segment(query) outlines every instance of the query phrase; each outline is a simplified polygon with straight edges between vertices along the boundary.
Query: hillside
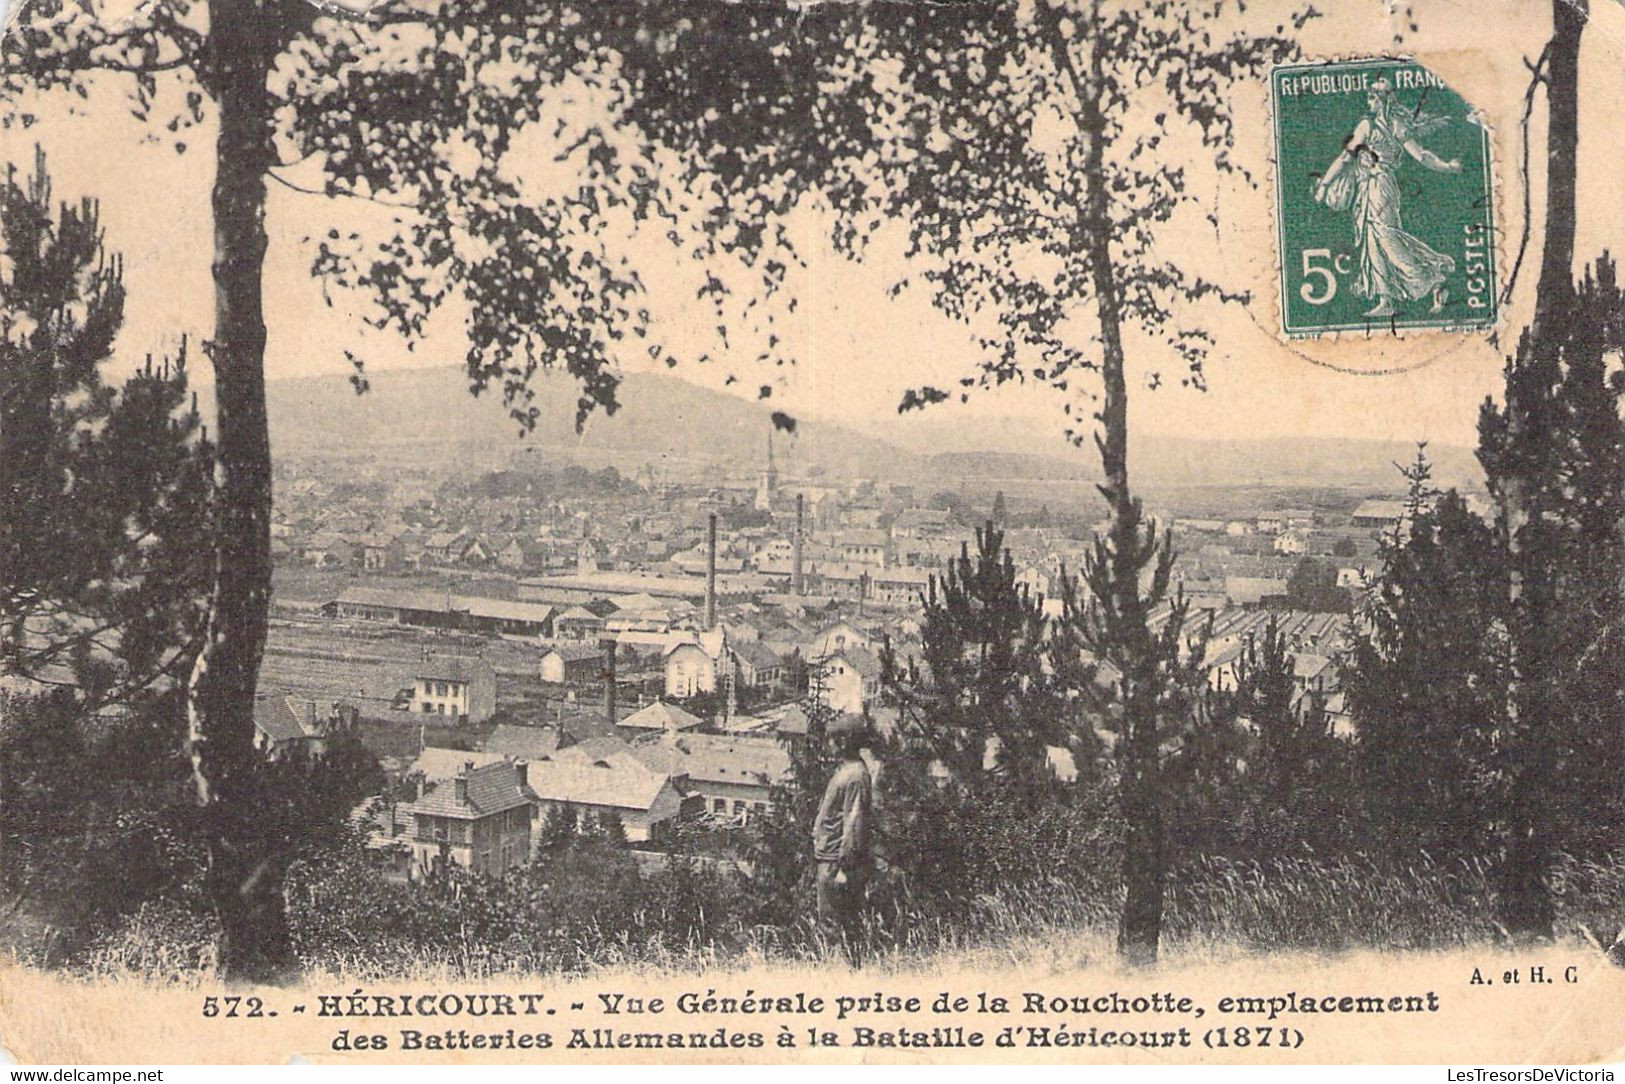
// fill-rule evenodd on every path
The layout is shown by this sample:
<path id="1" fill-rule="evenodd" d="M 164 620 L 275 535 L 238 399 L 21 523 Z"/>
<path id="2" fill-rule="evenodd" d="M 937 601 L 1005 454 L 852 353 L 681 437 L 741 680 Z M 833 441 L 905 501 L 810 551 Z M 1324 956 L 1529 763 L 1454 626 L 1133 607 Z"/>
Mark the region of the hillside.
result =
<path id="1" fill-rule="evenodd" d="M 499 463 L 526 449 L 632 472 L 647 464 L 676 478 L 706 473 L 738 478 L 759 469 L 765 457 L 770 407 L 661 374 L 627 375 L 614 416 L 596 413 L 580 436 L 573 430 L 577 387 L 567 376 L 547 375 L 537 380 L 538 430 L 522 440 L 496 395 L 471 396 L 460 368 L 442 368 L 378 372 L 367 395 L 357 396 L 342 376 L 271 380 L 267 387 L 273 446 L 279 453 L 343 452 L 397 455 L 404 459 L 442 455 L 454 444 L 463 458 Z M 1092 449 L 1069 450 L 1057 431 L 1030 419 L 961 418 L 946 410 L 890 420 L 868 432 L 826 420 L 801 418 L 793 435 L 774 433 L 776 462 L 787 476 L 874 477 L 942 488 L 990 487 L 1013 481 L 1088 482 L 1099 473 Z M 1139 483 L 1148 487 L 1217 485 L 1342 486 L 1395 490 L 1401 485 L 1395 464 L 1411 461 L 1413 445 L 1339 438 L 1291 437 L 1221 441 L 1190 437 L 1149 437 L 1132 441 L 1131 460 Z M 1446 485 L 1475 482 L 1481 475 L 1469 448 L 1430 447 L 1437 480 Z"/>
<path id="2" fill-rule="evenodd" d="M 620 407 L 613 416 L 598 412 L 589 418 L 584 434 L 575 433 L 574 421 L 578 390 L 573 379 L 551 374 L 537 378 L 535 403 L 540 412 L 537 430 L 523 439 L 495 393 L 472 397 L 461 368 L 384 371 L 371 377 L 371 391 L 358 397 L 341 376 L 269 381 L 268 406 L 274 449 L 301 452 L 334 447 L 336 434 L 347 450 L 405 451 L 412 447 L 473 443 L 502 456 L 530 448 L 636 469 L 647 463 L 674 468 L 719 468 L 733 473 L 753 469 L 763 461 L 770 424 L 770 408 L 656 373 L 627 375 L 619 392 Z M 775 452 L 781 468 L 798 474 L 815 467 L 836 475 L 872 475 L 878 465 L 913 459 L 887 443 L 825 423 L 804 422 L 790 436 L 775 432 Z"/>

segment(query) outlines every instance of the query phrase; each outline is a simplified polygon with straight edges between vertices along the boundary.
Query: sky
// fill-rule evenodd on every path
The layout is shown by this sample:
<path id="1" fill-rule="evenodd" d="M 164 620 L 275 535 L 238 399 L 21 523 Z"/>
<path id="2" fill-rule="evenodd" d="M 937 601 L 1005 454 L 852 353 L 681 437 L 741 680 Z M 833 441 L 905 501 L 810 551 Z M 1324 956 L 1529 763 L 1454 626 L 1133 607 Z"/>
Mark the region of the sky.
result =
<path id="1" fill-rule="evenodd" d="M 1224 438 L 1303 435 L 1472 443 L 1478 404 L 1501 385 L 1502 354 L 1481 335 L 1439 334 L 1288 343 L 1278 335 L 1266 88 L 1261 80 L 1234 87 L 1239 159 L 1265 181 L 1255 190 L 1215 190 L 1218 229 L 1201 220 L 1178 227 L 1166 243 L 1197 269 L 1254 291 L 1252 303 L 1201 310 L 1217 341 L 1203 393 L 1167 381 L 1155 392 L 1146 390 L 1145 343 L 1130 339 L 1132 424 L 1143 433 Z M 93 96 L 88 115 L 69 115 L 58 105 L 47 106 L 41 126 L 0 132 L 0 157 L 27 164 L 36 140 L 46 148 L 60 198 L 99 197 L 110 247 L 124 252 L 130 303 L 119 345 L 121 365 L 174 350 L 181 336 L 204 337 L 211 323 L 208 124 L 185 155 L 151 140 L 114 97 Z M 792 281 L 799 308 L 791 332 L 800 361 L 793 369 L 760 371 L 745 357 L 679 366 L 672 375 L 749 396 L 763 382 L 774 387 L 770 407 L 862 427 L 892 412 L 905 387 L 950 384 L 973 368 L 970 332 L 937 312 L 918 290 L 889 299 L 885 289 L 906 268 L 896 244 L 880 244 L 868 262 L 855 265 L 820 240 L 828 224 L 814 208 L 802 208 L 791 226 L 811 265 Z M 273 185 L 267 212 L 271 241 L 266 267 L 269 378 L 348 373 L 345 348 L 362 355 L 373 371 L 459 362 L 462 353 L 459 315 L 453 311 L 413 353 L 389 334 L 369 332 L 358 321 L 360 299 L 338 296 L 330 308 L 310 274 L 307 236 L 365 219 L 364 205 L 306 195 Z M 1482 110 L 1491 123 L 1503 274 L 1522 228 L 1518 123 L 1527 77 L 1523 57 L 1537 55 L 1546 35 L 1546 6 L 1522 0 L 1418 0 L 1419 29 L 1397 51 L 1414 56 Z M 1625 100 L 1625 5 L 1596 5 L 1582 58 L 1579 256 L 1625 247 L 1625 147 L 1614 128 Z M 1305 30 L 1303 48 L 1312 57 L 1391 55 L 1398 19 L 1384 0 L 1347 0 Z M 708 309 L 688 301 L 691 269 L 667 254 L 646 270 L 661 334 L 697 355 L 713 320 Z M 938 407 L 1061 432 L 1061 413 L 1055 395 L 1014 387 L 976 397 L 970 407 Z M 1535 176 L 1536 242 L 1505 326 L 1514 330 L 1525 320 L 1538 261 L 1538 213 L 1543 196 Z M 1538 170 L 1543 137 L 1543 104 L 1531 127 Z"/>

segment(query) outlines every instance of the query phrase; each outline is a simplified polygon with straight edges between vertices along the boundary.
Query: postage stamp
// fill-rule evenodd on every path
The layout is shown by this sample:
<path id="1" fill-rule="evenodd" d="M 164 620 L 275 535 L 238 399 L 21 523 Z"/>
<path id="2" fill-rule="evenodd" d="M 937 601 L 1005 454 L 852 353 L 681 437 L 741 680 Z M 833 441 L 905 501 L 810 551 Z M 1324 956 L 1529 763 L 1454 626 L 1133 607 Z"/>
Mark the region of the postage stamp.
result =
<path id="1" fill-rule="evenodd" d="M 1396 332 L 1405 329 L 1469 330 L 1493 326 L 1497 317 L 1495 231 L 1489 133 L 1479 112 L 1433 73 L 1411 60 L 1379 58 L 1277 67 L 1270 74 L 1276 162 L 1276 209 L 1282 328 L 1290 338 L 1349 331 Z"/>

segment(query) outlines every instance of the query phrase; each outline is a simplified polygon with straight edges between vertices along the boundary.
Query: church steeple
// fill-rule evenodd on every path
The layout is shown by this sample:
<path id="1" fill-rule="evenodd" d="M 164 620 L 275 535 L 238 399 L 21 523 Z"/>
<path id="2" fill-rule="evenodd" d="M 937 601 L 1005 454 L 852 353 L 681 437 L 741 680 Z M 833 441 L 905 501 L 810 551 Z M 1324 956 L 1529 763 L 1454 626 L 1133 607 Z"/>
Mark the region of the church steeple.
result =
<path id="1" fill-rule="evenodd" d="M 773 428 L 771 423 L 767 431 L 767 454 L 765 468 L 761 475 L 755 502 L 758 510 L 771 511 L 774 496 L 778 482 L 778 473 L 775 462 L 773 442 Z"/>

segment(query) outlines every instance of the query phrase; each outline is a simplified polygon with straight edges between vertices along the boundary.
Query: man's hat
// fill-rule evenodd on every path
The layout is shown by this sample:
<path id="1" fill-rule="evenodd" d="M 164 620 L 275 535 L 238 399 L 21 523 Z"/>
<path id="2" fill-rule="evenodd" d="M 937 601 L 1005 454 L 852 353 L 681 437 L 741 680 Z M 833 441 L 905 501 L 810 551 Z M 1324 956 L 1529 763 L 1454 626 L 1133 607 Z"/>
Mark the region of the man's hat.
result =
<path id="1" fill-rule="evenodd" d="M 847 735 L 869 736 L 871 732 L 869 720 L 862 715 L 854 713 L 843 713 L 828 722 L 825 732 L 832 737 Z"/>

